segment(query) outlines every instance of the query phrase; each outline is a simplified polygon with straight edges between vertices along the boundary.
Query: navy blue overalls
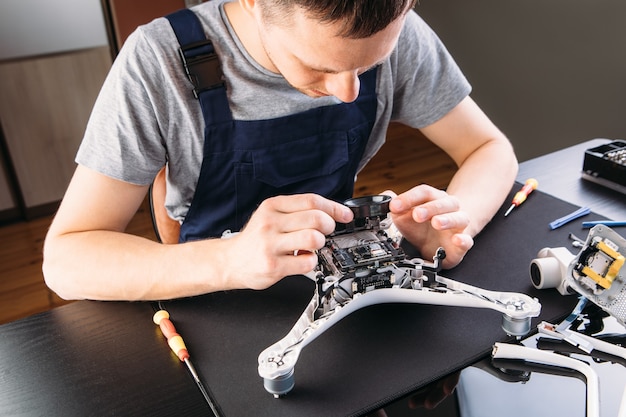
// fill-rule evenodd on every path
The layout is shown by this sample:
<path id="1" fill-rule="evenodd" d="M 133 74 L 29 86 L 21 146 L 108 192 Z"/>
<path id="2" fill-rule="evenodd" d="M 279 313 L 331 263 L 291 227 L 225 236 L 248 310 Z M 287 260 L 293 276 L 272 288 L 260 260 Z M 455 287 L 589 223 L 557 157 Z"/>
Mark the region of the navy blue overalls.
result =
<path id="1" fill-rule="evenodd" d="M 167 16 L 181 46 L 181 54 L 189 77 L 196 87 L 193 92 L 199 99 L 205 123 L 203 160 L 197 186 L 189 211 L 181 227 L 180 242 L 220 236 L 226 230 L 238 231 L 243 227 L 253 212 L 263 200 L 273 196 L 303 193 L 315 193 L 337 201 L 344 201 L 352 196 L 356 172 L 375 120 L 377 104 L 376 95 L 376 68 L 360 76 L 360 92 L 356 101 L 312 109 L 304 112 L 274 119 L 249 121 L 233 120 L 227 99 L 226 90 L 219 74 L 219 63 L 212 44 L 208 40 L 196 15 L 187 8 Z M 212 64 L 204 61 L 203 75 L 189 68 L 194 63 L 207 57 L 214 60 Z M 198 78 L 209 78 L 207 71 L 217 71 L 220 82 L 216 83 Z"/>

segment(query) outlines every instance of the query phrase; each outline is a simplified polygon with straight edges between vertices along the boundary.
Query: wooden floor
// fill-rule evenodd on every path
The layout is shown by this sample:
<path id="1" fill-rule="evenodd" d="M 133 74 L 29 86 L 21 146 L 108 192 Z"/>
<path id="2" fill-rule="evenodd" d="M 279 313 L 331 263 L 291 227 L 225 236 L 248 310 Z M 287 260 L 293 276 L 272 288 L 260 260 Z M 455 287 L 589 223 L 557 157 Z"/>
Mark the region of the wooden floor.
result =
<path id="1" fill-rule="evenodd" d="M 56 307 L 66 303 L 47 288 L 43 280 L 41 269 L 43 240 L 52 217 L 45 217 L 27 222 L 16 223 L 0 227 L 0 323 L 5 323 Z M 376 156 L 359 175 L 354 195 L 367 195 L 376 194 L 388 189 L 400 193 L 419 183 L 427 183 L 440 188 L 445 188 L 456 169 L 454 164 L 446 155 L 416 132 L 403 126 L 393 125 L 389 130 L 387 142 Z M 148 207 L 144 204 L 129 226 L 127 232 L 154 239 Z"/>

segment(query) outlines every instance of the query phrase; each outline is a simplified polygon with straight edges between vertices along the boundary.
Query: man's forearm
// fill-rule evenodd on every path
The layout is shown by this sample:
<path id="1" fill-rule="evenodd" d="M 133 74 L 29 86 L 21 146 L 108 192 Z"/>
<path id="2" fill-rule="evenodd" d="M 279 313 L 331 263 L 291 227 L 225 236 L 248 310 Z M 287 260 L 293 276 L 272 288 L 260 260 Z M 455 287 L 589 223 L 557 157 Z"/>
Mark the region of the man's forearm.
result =
<path id="1" fill-rule="evenodd" d="M 461 202 L 461 208 L 469 214 L 471 219 L 467 232 L 473 236 L 479 233 L 502 205 L 512 186 L 517 175 L 518 165 L 516 158 L 508 141 L 503 136 L 502 139 L 488 142 L 466 159 L 451 181 L 447 190 L 451 194 L 456 196 Z"/>
<path id="2" fill-rule="evenodd" d="M 196 295 L 228 288 L 226 274 L 221 269 L 224 264 L 223 260 L 218 259 L 221 247 L 224 243 L 219 240 L 196 242 L 178 245 L 164 245 L 137 236 L 111 231 L 88 231 L 48 237 L 45 245 L 43 270 L 46 282 L 51 289 L 64 299 L 135 300 L 151 300 L 166 299 Z"/>

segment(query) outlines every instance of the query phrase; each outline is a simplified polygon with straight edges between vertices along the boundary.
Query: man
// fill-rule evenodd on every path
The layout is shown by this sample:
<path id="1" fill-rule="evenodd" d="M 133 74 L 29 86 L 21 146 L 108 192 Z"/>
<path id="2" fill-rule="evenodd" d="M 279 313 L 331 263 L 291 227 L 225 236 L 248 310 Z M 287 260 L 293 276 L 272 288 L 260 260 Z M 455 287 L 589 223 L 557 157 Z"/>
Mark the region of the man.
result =
<path id="1" fill-rule="evenodd" d="M 43 268 L 47 284 L 63 298 L 138 300 L 175 298 L 234 288 L 265 289 L 287 275 L 308 273 L 317 263 L 315 253 L 338 222 L 350 222 L 353 214 L 338 202 L 351 196 L 354 176 L 383 143 L 388 121 L 395 120 L 419 129 L 452 157 L 459 167 L 446 192 L 422 184 L 393 198 L 390 204 L 393 220 L 404 236 L 428 259 L 440 245 L 448 252 L 444 267 L 455 267 L 473 245 L 473 238 L 501 206 L 515 179 L 517 163 L 509 142 L 469 97 L 470 86 L 434 34 L 412 10 L 412 0 L 323 0 L 213 0 L 193 8 L 221 63 L 225 88 L 209 90 L 219 98 L 200 105 L 182 68 L 177 49 L 190 23 L 159 19 L 137 30 L 127 41 L 116 60 L 94 108 L 77 160 L 78 166 L 46 239 Z M 156 173 L 167 165 L 167 194 L 165 203 L 169 216 L 180 224 L 180 244 L 161 244 L 123 233 L 143 199 Z M 241 232 L 225 240 L 218 237 L 226 230 Z"/>

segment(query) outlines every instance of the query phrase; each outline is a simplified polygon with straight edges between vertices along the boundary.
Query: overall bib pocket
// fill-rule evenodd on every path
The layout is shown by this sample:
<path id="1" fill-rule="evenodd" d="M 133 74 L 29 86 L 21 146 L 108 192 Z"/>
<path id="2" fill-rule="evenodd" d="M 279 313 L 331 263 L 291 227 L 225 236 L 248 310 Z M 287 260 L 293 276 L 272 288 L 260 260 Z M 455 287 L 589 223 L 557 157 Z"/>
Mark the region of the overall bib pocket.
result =
<path id="1" fill-rule="evenodd" d="M 313 192 L 327 196 L 332 196 L 342 187 L 350 176 L 350 141 L 346 132 L 333 132 L 322 135 L 310 137 L 261 149 L 250 151 L 251 161 L 237 161 L 234 167 L 237 207 L 250 207 L 267 198 L 274 196 Z M 245 224 L 252 212 L 245 213 L 237 211 L 237 223 Z"/>

